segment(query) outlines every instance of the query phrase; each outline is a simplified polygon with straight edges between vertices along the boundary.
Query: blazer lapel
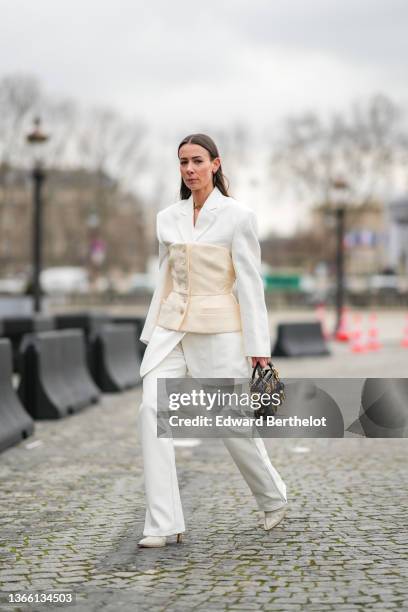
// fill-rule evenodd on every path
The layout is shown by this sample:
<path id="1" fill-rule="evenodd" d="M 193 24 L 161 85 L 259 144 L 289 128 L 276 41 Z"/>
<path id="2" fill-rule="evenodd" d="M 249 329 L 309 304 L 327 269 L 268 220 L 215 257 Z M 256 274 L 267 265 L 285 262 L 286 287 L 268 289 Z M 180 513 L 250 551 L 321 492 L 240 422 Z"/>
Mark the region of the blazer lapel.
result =
<path id="1" fill-rule="evenodd" d="M 209 194 L 197 219 L 196 225 L 193 224 L 193 199 L 192 195 L 187 199 L 182 202 L 179 217 L 177 222 L 178 228 L 182 236 L 184 242 L 191 242 L 198 241 L 213 224 L 217 218 L 217 214 L 223 195 L 216 186 L 210 194 Z"/>
<path id="2" fill-rule="evenodd" d="M 176 222 L 177 226 L 182 238 L 182 242 L 189 243 L 193 241 L 193 201 L 192 195 L 187 199 L 181 202 L 179 214 Z"/>

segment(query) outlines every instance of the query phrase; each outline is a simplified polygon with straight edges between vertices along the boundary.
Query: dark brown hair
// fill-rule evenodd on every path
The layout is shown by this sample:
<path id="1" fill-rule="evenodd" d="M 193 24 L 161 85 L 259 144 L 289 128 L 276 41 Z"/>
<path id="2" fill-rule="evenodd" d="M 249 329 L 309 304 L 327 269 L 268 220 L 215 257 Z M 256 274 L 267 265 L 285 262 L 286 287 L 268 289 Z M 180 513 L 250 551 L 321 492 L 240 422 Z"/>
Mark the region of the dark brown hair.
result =
<path id="1" fill-rule="evenodd" d="M 215 142 L 208 136 L 204 134 L 198 133 L 186 136 L 181 142 L 178 147 L 178 156 L 181 147 L 188 143 L 200 145 L 208 151 L 210 155 L 210 159 L 213 160 L 217 157 L 219 157 L 219 153 Z M 222 172 L 221 163 L 213 178 L 213 185 L 217 187 L 224 196 L 229 196 L 228 190 L 229 186 L 228 180 Z M 186 185 L 181 178 L 180 194 L 180 198 L 184 200 L 189 198 L 191 194 L 191 190 Z"/>

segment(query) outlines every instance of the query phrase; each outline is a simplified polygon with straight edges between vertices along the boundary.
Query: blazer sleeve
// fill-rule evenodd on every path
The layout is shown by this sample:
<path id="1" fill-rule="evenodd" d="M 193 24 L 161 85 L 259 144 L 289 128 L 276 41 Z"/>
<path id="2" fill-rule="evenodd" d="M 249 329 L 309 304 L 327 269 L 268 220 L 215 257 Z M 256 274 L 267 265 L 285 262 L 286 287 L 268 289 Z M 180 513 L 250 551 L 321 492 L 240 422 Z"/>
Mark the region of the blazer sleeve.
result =
<path id="1" fill-rule="evenodd" d="M 258 230 L 256 214 L 248 208 L 248 212 L 239 219 L 235 227 L 231 247 L 231 252 L 236 278 L 236 287 L 238 300 L 240 307 L 245 356 L 271 357 L 271 345 L 268 316 L 265 302 L 264 287 L 261 272 L 261 251 L 258 239 Z"/>
<path id="2" fill-rule="evenodd" d="M 160 312 L 161 301 L 167 296 L 171 289 L 171 279 L 169 267 L 169 254 L 167 246 L 162 242 L 159 225 L 159 215 L 157 215 L 156 222 L 156 234 L 159 246 L 158 252 L 159 262 L 159 272 L 157 284 L 154 292 L 151 301 L 143 329 L 141 333 L 140 339 L 144 344 L 148 344 Z"/>

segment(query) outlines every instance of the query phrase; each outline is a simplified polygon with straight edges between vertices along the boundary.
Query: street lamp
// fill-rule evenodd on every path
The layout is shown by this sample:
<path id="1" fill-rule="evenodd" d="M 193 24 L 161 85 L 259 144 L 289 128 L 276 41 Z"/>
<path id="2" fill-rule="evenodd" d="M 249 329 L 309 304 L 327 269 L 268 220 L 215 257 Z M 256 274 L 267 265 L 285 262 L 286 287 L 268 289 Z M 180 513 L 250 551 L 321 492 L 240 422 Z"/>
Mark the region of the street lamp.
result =
<path id="1" fill-rule="evenodd" d="M 345 286 L 344 257 L 345 216 L 349 197 L 349 184 L 342 178 L 331 179 L 329 194 L 329 204 L 335 215 L 336 223 L 336 297 L 335 301 L 336 307 L 336 320 L 334 332 L 335 337 L 339 329 L 341 324 L 342 313 L 344 305 Z"/>
<path id="2" fill-rule="evenodd" d="M 32 130 L 26 137 L 27 142 L 31 147 L 34 152 L 34 163 L 31 175 L 33 180 L 33 201 L 34 209 L 33 216 L 32 253 L 32 277 L 33 309 L 36 313 L 41 312 L 41 293 L 40 278 L 42 262 L 42 189 L 46 176 L 43 166 L 42 159 L 43 145 L 50 137 L 42 131 L 40 117 L 34 119 L 34 126 Z"/>

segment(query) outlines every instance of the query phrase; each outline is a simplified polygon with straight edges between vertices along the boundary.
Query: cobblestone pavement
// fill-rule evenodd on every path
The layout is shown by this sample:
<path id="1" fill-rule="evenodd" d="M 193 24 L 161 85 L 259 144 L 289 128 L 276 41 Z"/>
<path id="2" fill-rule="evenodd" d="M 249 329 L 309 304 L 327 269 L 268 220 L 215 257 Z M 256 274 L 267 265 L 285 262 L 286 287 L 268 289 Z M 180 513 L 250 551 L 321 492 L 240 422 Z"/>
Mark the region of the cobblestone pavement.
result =
<path id="1" fill-rule="evenodd" d="M 173 537 L 169 546 L 157 550 L 137 548 L 144 522 L 143 482 L 140 451 L 136 429 L 136 416 L 140 398 L 140 389 L 117 395 L 104 395 L 101 403 L 60 421 L 37 422 L 34 436 L 0 455 L 1 506 L 0 571 L 1 610 L 43 610 L 46 606 L 12 607 L 5 603 L 6 591 L 74 590 L 77 594 L 77 603 L 69 608 L 77 611 L 158 610 L 265 610 L 298 611 L 408 609 L 407 441 L 403 439 L 277 439 L 265 441 L 272 460 L 287 484 L 290 509 L 284 521 L 269 533 L 262 529 L 262 517 L 249 490 L 220 440 L 207 439 L 194 448 L 177 446 L 177 464 L 186 524 L 184 544 L 176 544 Z"/>

